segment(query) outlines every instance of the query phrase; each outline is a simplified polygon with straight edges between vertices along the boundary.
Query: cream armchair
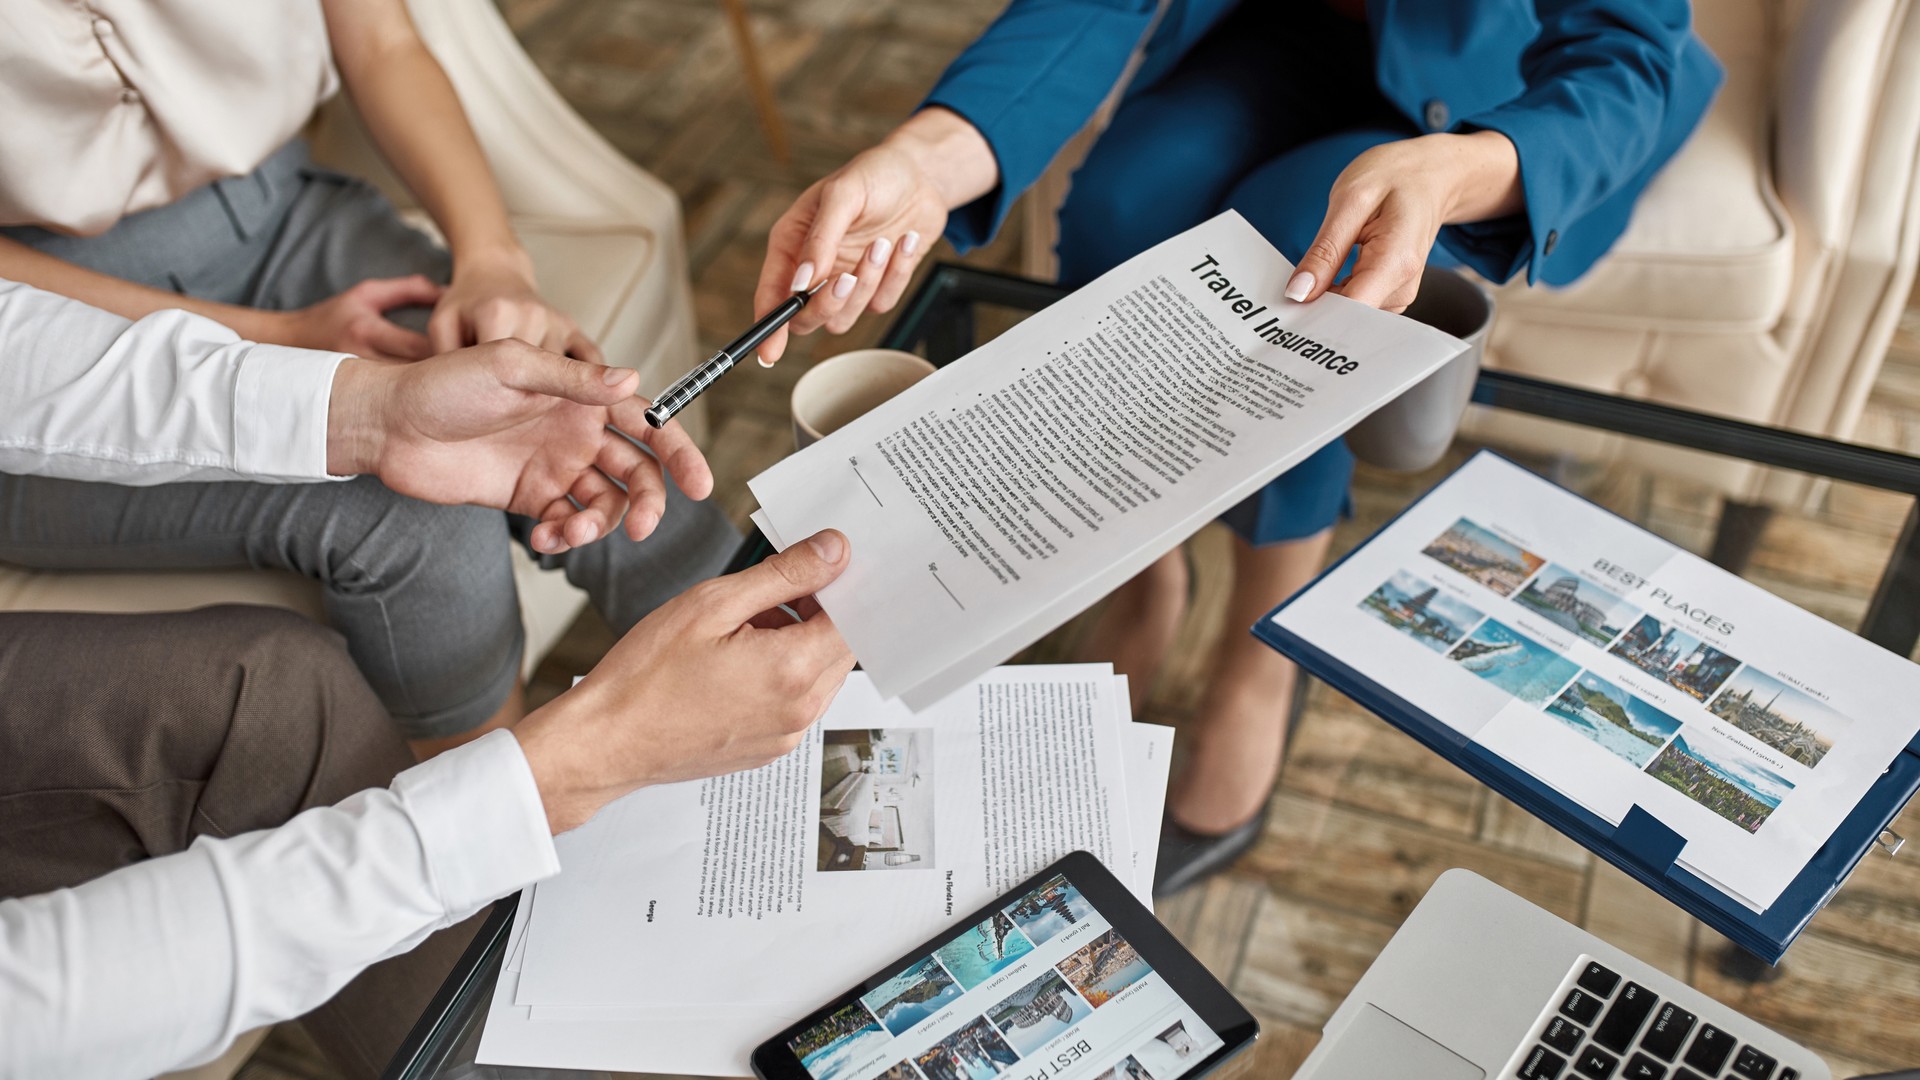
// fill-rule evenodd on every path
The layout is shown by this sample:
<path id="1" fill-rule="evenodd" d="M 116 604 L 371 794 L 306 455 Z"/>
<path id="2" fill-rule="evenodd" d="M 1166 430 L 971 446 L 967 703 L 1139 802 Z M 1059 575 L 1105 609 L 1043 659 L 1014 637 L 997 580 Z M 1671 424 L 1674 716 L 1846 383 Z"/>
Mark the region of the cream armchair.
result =
<path id="1" fill-rule="evenodd" d="M 1563 290 L 1531 289 L 1515 282 L 1495 288 L 1497 312 L 1488 349 L 1488 366 L 1617 394 L 1840 439 L 1851 438 L 1913 284 L 1920 243 L 1920 185 L 1915 182 L 1920 132 L 1920 5 L 1897 0 L 1695 0 L 1696 29 L 1728 70 L 1726 83 L 1700 128 L 1648 189 L 1620 243 L 1584 279 Z M 1725 562 L 1740 563 L 1756 517 L 1747 507 L 1806 498 L 1806 478 L 1488 411 L 1468 418 L 1471 435 L 1493 443 L 1608 460 L 1703 481 L 1729 500 L 1716 552 Z"/>
<path id="2" fill-rule="evenodd" d="M 532 257 L 544 292 L 602 344 L 609 362 L 639 368 L 644 389 L 666 384 L 694 355 L 691 291 L 678 201 L 671 190 L 621 156 L 572 111 L 533 66 L 492 4 L 465 0 L 410 0 L 419 30 L 455 86 L 499 181 L 516 228 Z M 255 571 L 119 573 L 37 572 L 0 564 L 0 610 L 156 611 L 232 602 L 277 605 L 320 617 L 319 591 L 312 582 L 290 573 Z M 544 571 L 518 551 L 515 566 L 528 644 L 523 663 L 529 672 L 571 622 L 586 599 L 556 571 Z M 380 161 L 342 96 L 321 111 L 312 134 L 316 157 L 323 163 L 370 178 L 406 206 L 404 191 Z"/>

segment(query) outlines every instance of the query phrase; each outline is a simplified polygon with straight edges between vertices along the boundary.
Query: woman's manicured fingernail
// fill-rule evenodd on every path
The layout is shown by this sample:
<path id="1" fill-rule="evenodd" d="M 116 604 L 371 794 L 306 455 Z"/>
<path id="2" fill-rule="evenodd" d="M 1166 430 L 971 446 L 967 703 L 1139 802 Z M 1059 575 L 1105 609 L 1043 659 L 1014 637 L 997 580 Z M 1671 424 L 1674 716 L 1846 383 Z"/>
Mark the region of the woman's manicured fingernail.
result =
<path id="1" fill-rule="evenodd" d="M 756 352 L 755 357 L 759 367 L 771 369 L 774 365 L 774 363 L 766 359 L 764 355 Z"/>
<path id="2" fill-rule="evenodd" d="M 857 279 L 854 275 L 843 273 L 834 284 L 831 294 L 837 299 L 843 299 L 850 295 L 857 283 Z"/>
<path id="3" fill-rule="evenodd" d="M 805 290 L 811 285 L 815 265 L 810 261 L 801 263 L 795 273 L 791 286 L 791 290 L 796 292 Z"/>
<path id="4" fill-rule="evenodd" d="M 914 255 L 919 249 L 921 237 L 917 231 L 910 230 L 903 235 L 900 244 L 900 249 L 903 254 L 910 256 Z"/>
<path id="5" fill-rule="evenodd" d="M 1304 301 L 1314 288 L 1316 281 L 1315 275 L 1310 272 L 1301 270 L 1292 277 L 1284 291 L 1284 295 L 1288 300 L 1297 301 Z"/>
<path id="6" fill-rule="evenodd" d="M 884 266 L 888 260 L 892 251 L 892 242 L 888 239 L 884 237 L 875 240 L 870 247 L 868 255 L 869 261 L 876 266 Z"/>
<path id="7" fill-rule="evenodd" d="M 829 563 L 837 563 L 844 552 L 845 542 L 839 533 L 830 530 L 817 534 L 808 541 L 820 558 Z"/>
<path id="8" fill-rule="evenodd" d="M 604 374 L 603 379 L 608 386 L 614 386 L 624 381 L 630 373 L 629 369 L 610 365 Z"/>

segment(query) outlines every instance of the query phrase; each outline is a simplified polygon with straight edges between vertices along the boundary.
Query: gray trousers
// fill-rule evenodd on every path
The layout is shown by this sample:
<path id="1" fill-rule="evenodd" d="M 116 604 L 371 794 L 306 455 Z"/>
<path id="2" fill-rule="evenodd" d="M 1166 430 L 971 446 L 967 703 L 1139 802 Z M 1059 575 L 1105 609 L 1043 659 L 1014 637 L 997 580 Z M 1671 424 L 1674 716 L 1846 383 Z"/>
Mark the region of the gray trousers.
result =
<path id="1" fill-rule="evenodd" d="M 0 475 L 0 560 L 39 569 L 284 568 L 321 582 L 328 619 L 346 638 L 351 655 L 408 738 L 437 738 L 470 730 L 497 712 L 516 681 L 524 640 L 510 563 L 532 529 L 532 520 L 478 508 L 437 506 L 395 494 L 371 478 L 328 484 L 199 483 L 144 487 Z M 271 309 L 303 308 L 369 278 L 421 273 L 444 283 L 451 269 L 446 253 L 398 219 L 390 203 L 365 182 L 312 167 L 298 141 L 279 151 L 250 176 L 215 183 L 169 206 L 130 216 L 101 236 L 76 239 L 29 227 L 0 230 L 4 235 L 87 268 L 204 299 Z M 582 588 L 616 631 L 623 633 L 657 605 L 723 568 L 739 537 L 715 505 L 690 501 L 669 484 L 667 511 L 654 535 L 637 544 L 618 533 L 565 555 L 541 557 Z M 427 313 L 416 309 L 408 320 L 418 329 Z"/>
<path id="2" fill-rule="evenodd" d="M 182 851 L 200 836 L 225 837 L 278 826 L 305 809 L 337 802 L 362 789 L 384 787 L 414 760 L 333 632 L 293 613 L 261 607 L 222 606 L 181 613 L 122 615 L 0 612 L 0 826 L 0 899 L 70 887 L 142 860 Z M 413 950 L 369 968 L 301 1022 L 345 1077 L 378 1077 L 484 920 L 484 913 L 429 937 Z M 81 675 L 75 658 L 95 658 Z"/>

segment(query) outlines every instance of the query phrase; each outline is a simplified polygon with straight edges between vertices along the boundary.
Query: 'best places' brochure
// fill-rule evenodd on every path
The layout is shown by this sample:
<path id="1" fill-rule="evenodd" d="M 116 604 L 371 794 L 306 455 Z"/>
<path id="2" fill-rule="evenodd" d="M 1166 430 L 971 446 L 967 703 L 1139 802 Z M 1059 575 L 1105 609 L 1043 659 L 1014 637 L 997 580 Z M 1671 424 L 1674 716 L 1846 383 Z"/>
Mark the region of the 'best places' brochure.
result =
<path id="1" fill-rule="evenodd" d="M 1280 625 L 1613 824 L 1637 804 L 1686 838 L 1679 862 L 1757 912 L 1770 906 L 1920 727 L 1920 716 L 1905 705 L 1920 695 L 1920 667 L 1807 613 L 1493 454 L 1478 455 L 1276 615 Z"/>

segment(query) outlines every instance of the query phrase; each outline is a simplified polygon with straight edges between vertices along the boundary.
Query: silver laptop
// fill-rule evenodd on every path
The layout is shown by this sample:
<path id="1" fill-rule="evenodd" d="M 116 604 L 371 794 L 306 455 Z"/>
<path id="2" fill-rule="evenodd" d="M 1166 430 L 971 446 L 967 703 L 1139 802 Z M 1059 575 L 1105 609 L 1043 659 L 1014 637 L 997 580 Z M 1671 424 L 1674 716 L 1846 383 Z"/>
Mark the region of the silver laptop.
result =
<path id="1" fill-rule="evenodd" d="M 1325 1026 L 1322 1040 L 1295 1080 L 1515 1080 L 1831 1080 L 1829 1069 L 1817 1055 L 1654 968 L 1469 871 L 1454 869 L 1442 875 Z"/>

